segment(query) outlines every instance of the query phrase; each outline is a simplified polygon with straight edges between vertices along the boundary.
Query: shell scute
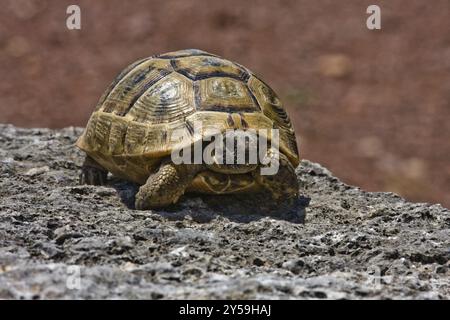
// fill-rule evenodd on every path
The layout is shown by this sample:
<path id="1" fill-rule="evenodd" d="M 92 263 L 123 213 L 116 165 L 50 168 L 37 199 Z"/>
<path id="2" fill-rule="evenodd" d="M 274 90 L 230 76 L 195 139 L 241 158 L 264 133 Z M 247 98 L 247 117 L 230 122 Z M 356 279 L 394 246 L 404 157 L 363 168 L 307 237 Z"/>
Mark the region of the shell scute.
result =
<path id="1" fill-rule="evenodd" d="M 171 73 L 153 85 L 138 98 L 128 112 L 126 117 L 130 120 L 145 123 L 150 123 L 154 124 L 161 123 L 167 123 L 181 119 L 195 112 L 194 95 L 194 89 L 191 81 L 182 75 L 175 73 Z"/>
<path id="2" fill-rule="evenodd" d="M 230 61 L 214 56 L 194 56 L 192 57 L 176 59 L 172 60 L 172 65 L 175 70 L 180 73 L 193 80 L 198 80 L 213 77 L 229 77 L 238 79 L 245 81 L 248 79 L 249 75 L 244 69 Z"/>

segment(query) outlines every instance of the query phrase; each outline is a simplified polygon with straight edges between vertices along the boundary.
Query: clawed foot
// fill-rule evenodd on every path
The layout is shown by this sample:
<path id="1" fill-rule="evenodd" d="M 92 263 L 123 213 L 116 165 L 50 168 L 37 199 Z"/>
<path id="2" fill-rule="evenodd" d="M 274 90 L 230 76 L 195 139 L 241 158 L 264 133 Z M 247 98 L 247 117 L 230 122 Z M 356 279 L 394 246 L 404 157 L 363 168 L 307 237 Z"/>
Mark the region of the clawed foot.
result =
<path id="1" fill-rule="evenodd" d="M 107 171 L 105 171 L 95 167 L 84 166 L 81 171 L 81 172 L 79 180 L 80 184 L 97 185 L 105 185 L 107 181 Z"/>
<path id="2" fill-rule="evenodd" d="M 149 176 L 148 180 L 144 185 L 140 187 L 139 191 L 136 195 L 135 208 L 139 210 L 144 210 L 165 207 L 177 202 L 179 198 L 185 191 L 187 187 L 192 181 L 194 177 L 201 167 L 202 166 L 190 165 L 179 165 L 177 166 L 170 162 L 162 164 L 157 172 Z"/>

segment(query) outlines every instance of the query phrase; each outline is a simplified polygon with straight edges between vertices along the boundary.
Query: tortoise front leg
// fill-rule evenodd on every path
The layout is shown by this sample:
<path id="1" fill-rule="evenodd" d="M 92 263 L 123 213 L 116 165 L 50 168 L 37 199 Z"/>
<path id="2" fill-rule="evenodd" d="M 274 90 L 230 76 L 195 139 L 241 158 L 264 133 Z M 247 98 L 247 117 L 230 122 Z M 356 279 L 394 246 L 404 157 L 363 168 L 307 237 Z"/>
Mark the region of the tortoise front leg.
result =
<path id="1" fill-rule="evenodd" d="M 271 175 L 261 175 L 261 167 L 268 166 L 270 165 L 262 165 L 254 171 L 256 181 L 271 193 L 272 197 L 276 202 L 284 204 L 285 203 L 290 203 L 298 197 L 299 193 L 299 186 L 296 174 L 295 173 L 295 169 L 286 156 L 279 152 L 278 153 L 278 160 L 279 164 L 278 173 Z M 277 161 L 274 152 L 269 151 L 267 156 L 272 160 Z"/>
<path id="2" fill-rule="evenodd" d="M 157 172 L 149 176 L 146 183 L 140 187 L 139 191 L 136 195 L 135 208 L 141 210 L 165 207 L 178 201 L 179 197 L 184 193 L 186 189 L 191 183 L 196 175 L 202 167 L 201 165 L 187 164 L 176 165 L 169 161 L 162 164 Z"/>
<path id="3" fill-rule="evenodd" d="M 97 185 L 105 185 L 107 180 L 107 175 L 108 171 L 106 170 L 92 158 L 90 156 L 86 155 L 84 163 L 83 163 L 79 179 L 80 184 Z"/>

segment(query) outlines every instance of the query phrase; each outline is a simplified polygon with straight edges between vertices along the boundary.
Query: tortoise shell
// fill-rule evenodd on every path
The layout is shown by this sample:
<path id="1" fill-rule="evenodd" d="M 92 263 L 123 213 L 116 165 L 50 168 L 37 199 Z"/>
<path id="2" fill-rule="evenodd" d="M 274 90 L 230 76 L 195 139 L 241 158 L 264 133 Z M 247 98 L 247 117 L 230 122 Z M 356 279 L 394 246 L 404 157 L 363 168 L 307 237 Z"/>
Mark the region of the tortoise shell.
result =
<path id="1" fill-rule="evenodd" d="M 76 145 L 112 173 L 142 184 L 162 158 L 170 154 L 176 143 L 170 137 L 173 130 L 181 130 L 191 138 L 189 144 L 200 138 L 193 135 L 193 123 L 201 120 L 203 131 L 212 128 L 221 130 L 234 129 L 279 129 L 280 151 L 285 154 L 294 166 L 298 166 L 299 158 L 295 134 L 291 122 L 278 97 L 271 88 L 245 67 L 212 54 L 197 49 L 189 49 L 152 56 L 135 62 L 123 70 L 103 94 L 89 120 L 85 130 Z"/>

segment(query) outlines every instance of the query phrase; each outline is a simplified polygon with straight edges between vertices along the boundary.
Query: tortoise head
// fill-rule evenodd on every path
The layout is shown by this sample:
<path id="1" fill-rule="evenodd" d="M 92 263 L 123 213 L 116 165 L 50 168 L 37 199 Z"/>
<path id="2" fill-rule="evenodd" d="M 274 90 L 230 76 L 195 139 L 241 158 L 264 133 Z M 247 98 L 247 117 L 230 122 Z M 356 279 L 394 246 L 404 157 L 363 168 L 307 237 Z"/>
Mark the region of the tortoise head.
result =
<path id="1" fill-rule="evenodd" d="M 254 130 L 228 130 L 221 134 L 214 136 L 214 140 L 205 146 L 203 156 L 207 168 L 215 172 L 230 174 L 241 174 L 250 172 L 256 169 L 259 165 L 258 156 L 258 136 Z"/>

